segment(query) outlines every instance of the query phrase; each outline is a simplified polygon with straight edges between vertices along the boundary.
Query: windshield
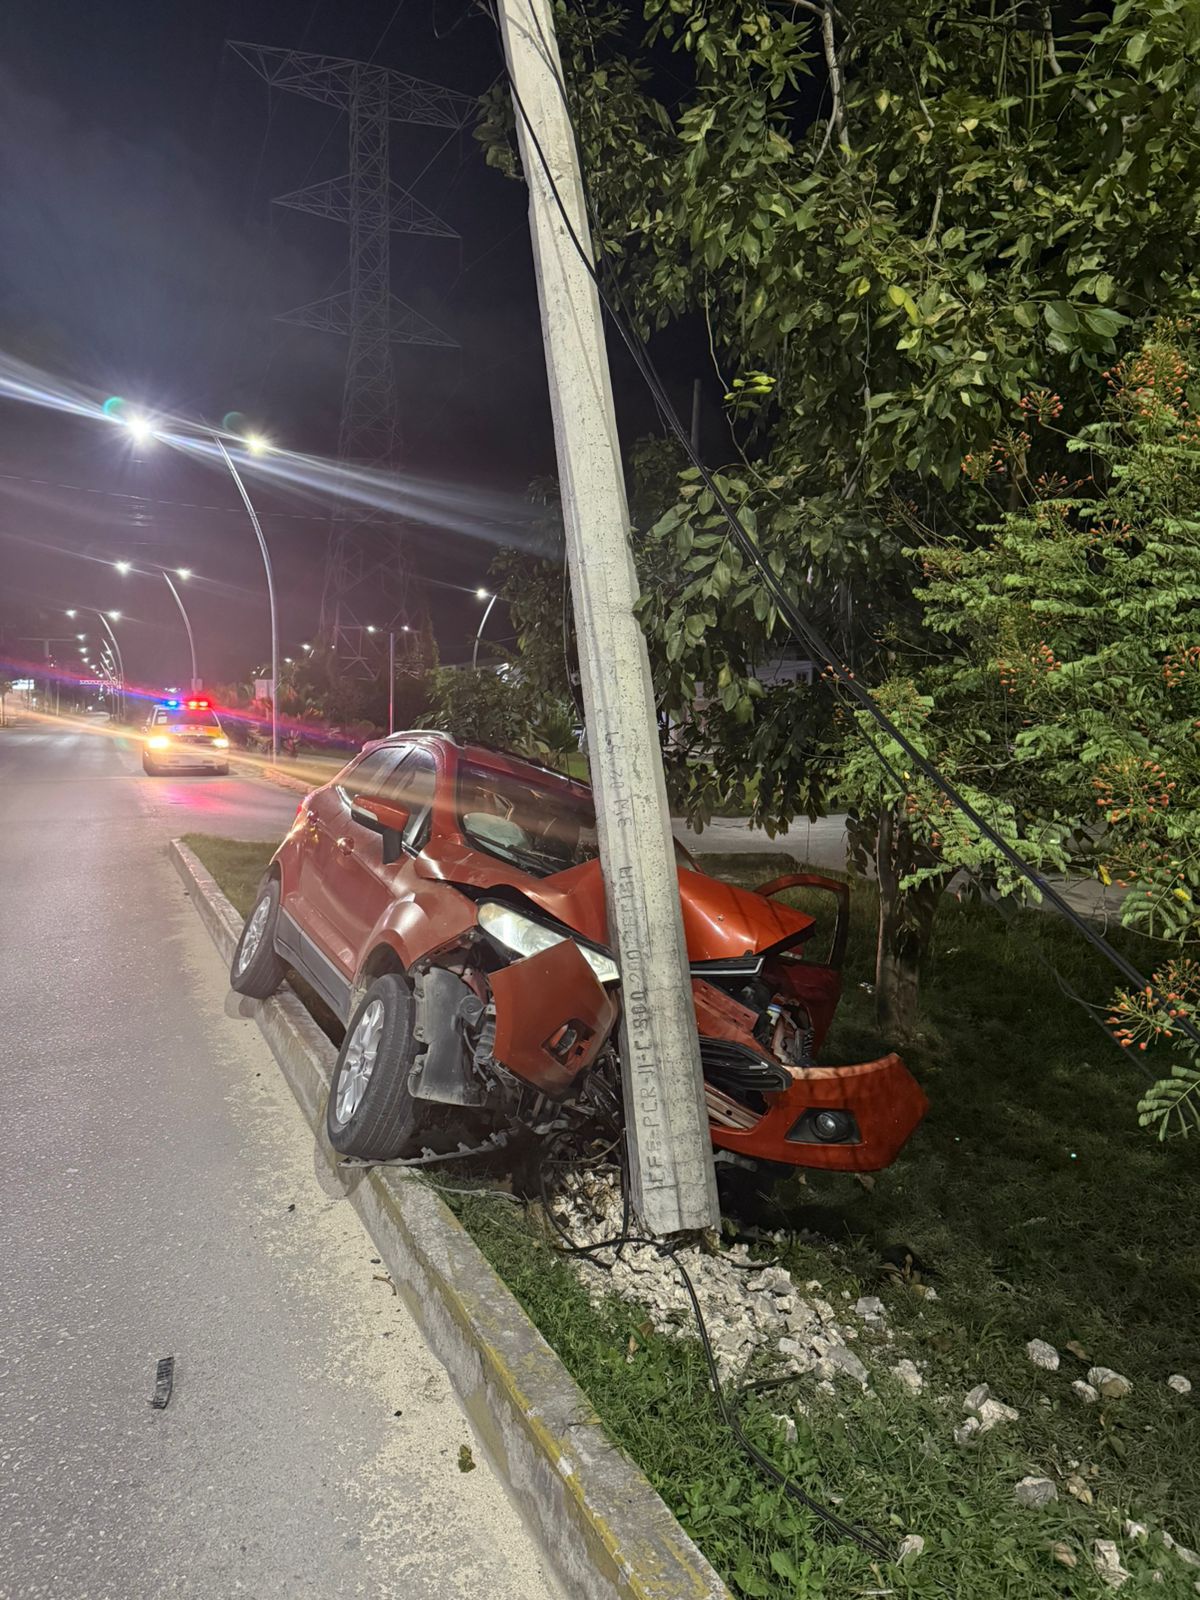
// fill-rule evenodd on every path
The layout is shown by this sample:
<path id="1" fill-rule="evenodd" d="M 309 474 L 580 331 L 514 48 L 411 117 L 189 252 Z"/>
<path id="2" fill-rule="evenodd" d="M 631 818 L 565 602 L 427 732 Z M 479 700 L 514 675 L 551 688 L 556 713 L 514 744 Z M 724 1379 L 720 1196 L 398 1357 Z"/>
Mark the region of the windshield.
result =
<path id="1" fill-rule="evenodd" d="M 219 729 L 219 722 L 212 710 L 182 707 L 175 709 L 168 709 L 167 720 L 172 727 L 197 727 Z"/>
<path id="2" fill-rule="evenodd" d="M 460 763 L 458 779 L 458 820 L 463 833 L 471 844 L 536 876 L 546 876 L 580 864 L 595 857 L 598 852 L 594 806 L 589 789 L 528 771 L 517 775 L 466 761 Z"/>

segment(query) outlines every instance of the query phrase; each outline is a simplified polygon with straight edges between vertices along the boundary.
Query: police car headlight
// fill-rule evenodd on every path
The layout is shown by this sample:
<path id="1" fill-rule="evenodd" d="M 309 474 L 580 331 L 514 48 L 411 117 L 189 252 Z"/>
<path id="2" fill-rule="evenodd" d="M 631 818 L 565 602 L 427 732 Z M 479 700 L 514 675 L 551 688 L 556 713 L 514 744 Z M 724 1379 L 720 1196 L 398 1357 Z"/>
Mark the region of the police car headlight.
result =
<path id="1" fill-rule="evenodd" d="M 478 907 L 479 926 L 497 943 L 514 954 L 523 958 L 538 954 L 566 941 L 569 937 L 500 903 L 484 902 Z M 619 971 L 611 956 L 573 940 L 599 982 L 603 984 L 619 981 Z"/>
<path id="2" fill-rule="evenodd" d="M 229 747 L 229 741 L 227 737 L 219 736 L 214 738 L 212 742 L 214 747 L 224 749 Z"/>
<path id="3" fill-rule="evenodd" d="M 161 750 L 167 749 L 170 745 L 170 740 L 168 736 L 160 734 L 149 738 L 147 742 L 150 749 Z"/>

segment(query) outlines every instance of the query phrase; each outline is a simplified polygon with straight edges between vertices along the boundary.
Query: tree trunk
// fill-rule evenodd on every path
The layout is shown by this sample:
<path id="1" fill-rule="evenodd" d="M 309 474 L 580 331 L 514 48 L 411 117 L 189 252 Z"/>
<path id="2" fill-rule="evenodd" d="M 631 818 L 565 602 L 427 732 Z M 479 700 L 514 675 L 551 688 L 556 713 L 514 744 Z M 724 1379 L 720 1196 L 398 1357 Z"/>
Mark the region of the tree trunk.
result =
<path id="1" fill-rule="evenodd" d="M 875 982 L 876 1020 L 890 1042 L 911 1039 L 917 1031 L 920 970 L 930 943 L 935 916 L 944 886 L 944 877 L 926 881 L 914 888 L 900 889 L 901 880 L 918 865 L 912 833 L 894 808 L 885 808 L 879 813 L 875 861 L 879 890 L 879 909 Z"/>

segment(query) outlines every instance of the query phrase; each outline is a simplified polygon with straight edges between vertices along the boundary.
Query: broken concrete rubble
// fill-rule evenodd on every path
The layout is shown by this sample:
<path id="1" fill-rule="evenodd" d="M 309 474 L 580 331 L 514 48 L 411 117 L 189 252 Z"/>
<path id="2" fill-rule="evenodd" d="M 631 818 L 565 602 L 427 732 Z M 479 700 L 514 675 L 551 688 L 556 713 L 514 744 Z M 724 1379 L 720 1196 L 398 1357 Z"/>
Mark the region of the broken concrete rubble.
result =
<path id="1" fill-rule="evenodd" d="M 1058 1500 L 1058 1489 L 1051 1479 L 1038 1476 L 1026 1476 L 1014 1486 L 1014 1497 L 1018 1505 L 1030 1509 L 1041 1509 Z"/>
<path id="2" fill-rule="evenodd" d="M 1026 1354 L 1033 1365 L 1043 1370 L 1052 1372 L 1058 1370 L 1060 1363 L 1059 1353 L 1054 1346 L 1039 1338 L 1034 1338 L 1026 1344 Z"/>
<path id="3" fill-rule="evenodd" d="M 1127 1396 L 1131 1391 L 1133 1386 L 1130 1380 L 1110 1368 L 1102 1366 L 1094 1366 L 1088 1370 L 1087 1381 L 1104 1399 L 1118 1399 Z"/>

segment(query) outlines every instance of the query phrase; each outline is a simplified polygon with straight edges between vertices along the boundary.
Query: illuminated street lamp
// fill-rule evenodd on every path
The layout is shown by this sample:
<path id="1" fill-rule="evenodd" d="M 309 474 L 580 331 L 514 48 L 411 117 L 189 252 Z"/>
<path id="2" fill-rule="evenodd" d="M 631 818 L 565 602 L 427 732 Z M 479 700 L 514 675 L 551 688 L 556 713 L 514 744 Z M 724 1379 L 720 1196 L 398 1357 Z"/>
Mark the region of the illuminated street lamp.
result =
<path id="1" fill-rule="evenodd" d="M 495 593 L 490 595 L 487 591 L 481 587 L 476 590 L 476 598 L 480 600 L 487 600 L 487 604 L 482 615 L 473 646 L 472 665 L 473 670 L 477 669 L 479 647 L 485 626 L 498 597 Z"/>
<path id="2" fill-rule="evenodd" d="M 168 570 L 156 564 L 152 564 L 154 568 L 163 578 L 181 614 L 187 635 L 191 659 L 191 687 L 194 693 L 202 687 L 202 681 L 198 675 L 197 660 L 194 634 L 186 608 Z M 135 568 L 129 560 L 119 560 L 113 563 L 115 567 L 121 574 L 127 574 Z M 191 568 L 176 568 L 175 575 L 183 581 L 191 577 Z"/>
<path id="3" fill-rule="evenodd" d="M 411 631 L 408 624 L 401 624 L 399 630 L 392 628 L 387 629 L 388 641 L 388 680 L 389 694 L 388 727 L 389 733 L 395 732 L 395 651 L 397 631 L 407 633 Z M 366 624 L 365 630 L 369 635 L 380 631 L 376 625 Z M 304 650 L 311 650 L 311 645 L 303 645 Z"/>

